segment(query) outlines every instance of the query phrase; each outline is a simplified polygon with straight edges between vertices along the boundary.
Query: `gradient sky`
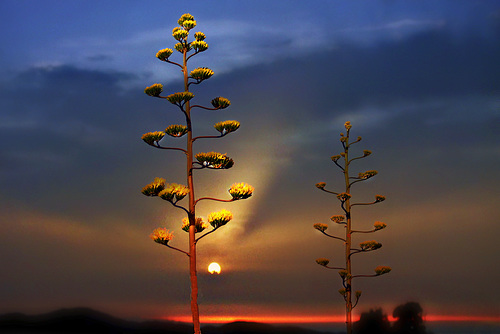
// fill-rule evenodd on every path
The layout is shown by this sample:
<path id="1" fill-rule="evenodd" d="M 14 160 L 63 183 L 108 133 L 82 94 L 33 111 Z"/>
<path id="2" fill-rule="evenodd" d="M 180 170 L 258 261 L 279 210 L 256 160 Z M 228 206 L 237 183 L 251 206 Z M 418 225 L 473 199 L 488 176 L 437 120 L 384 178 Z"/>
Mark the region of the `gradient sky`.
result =
<path id="1" fill-rule="evenodd" d="M 197 195 L 227 198 L 226 190 L 235 182 L 248 182 L 256 188 L 253 198 L 230 204 L 202 202 L 197 208 L 200 217 L 225 207 L 235 213 L 233 222 L 199 242 L 200 307 L 202 316 L 262 315 L 295 316 L 343 316 L 339 275 L 315 264 L 316 257 L 329 257 L 333 264 L 342 264 L 342 245 L 323 236 L 311 226 L 341 212 L 336 199 L 315 189 L 315 183 L 325 181 L 334 189 L 342 185 L 342 176 L 329 157 L 340 152 L 339 134 L 345 121 L 353 122 L 352 135 L 364 137 L 357 149 L 372 149 L 373 155 L 355 165 L 355 172 L 377 169 L 378 176 L 352 190 L 358 201 L 371 200 L 376 193 L 387 196 L 386 202 L 354 211 L 354 225 L 369 229 L 375 221 L 384 221 L 389 228 L 367 237 L 384 243 L 381 250 L 355 257 L 354 273 L 370 273 L 378 265 L 390 265 L 394 271 L 380 278 L 356 280 L 354 289 L 364 291 L 357 313 L 379 306 L 390 313 L 395 306 L 408 301 L 420 302 L 426 313 L 442 315 L 500 316 L 498 259 L 500 160 L 500 3 L 496 1 L 176 1 L 47 1 L 1 0 L 0 5 L 0 194 L 0 312 L 21 311 L 33 313 L 84 305 L 120 316 L 141 318 L 189 315 L 189 283 L 187 258 L 149 240 L 150 231 L 161 225 L 175 231 L 174 245 L 185 249 L 188 235 L 180 229 L 183 212 L 158 199 L 144 197 L 139 190 L 156 176 L 185 184 L 183 155 L 153 149 L 141 141 L 141 135 L 183 121 L 181 113 L 169 104 L 144 95 L 143 88 L 160 81 L 168 93 L 182 90 L 179 69 L 154 58 L 157 51 L 175 44 L 170 32 L 183 12 L 194 15 L 211 48 L 193 59 L 191 67 L 206 66 L 216 71 L 214 77 L 194 89 L 197 104 L 205 104 L 218 95 L 231 99 L 232 107 L 218 112 L 197 111 L 193 117 L 197 135 L 214 134 L 212 124 L 230 118 L 242 122 L 238 132 L 219 140 L 196 143 L 196 151 L 214 150 L 229 154 L 236 162 L 230 171 L 196 171 Z M 223 274 L 210 277 L 204 270 L 211 261 L 220 262 Z M 343 229 L 330 223 L 332 234 Z"/>

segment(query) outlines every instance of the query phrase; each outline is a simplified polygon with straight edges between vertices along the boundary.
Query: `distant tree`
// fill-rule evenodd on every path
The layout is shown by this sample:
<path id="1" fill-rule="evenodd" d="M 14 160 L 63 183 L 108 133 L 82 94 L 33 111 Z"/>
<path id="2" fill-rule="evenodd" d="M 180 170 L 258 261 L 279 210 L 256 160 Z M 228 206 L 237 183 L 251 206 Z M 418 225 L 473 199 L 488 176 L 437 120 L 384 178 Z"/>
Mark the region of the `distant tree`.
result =
<path id="1" fill-rule="evenodd" d="M 211 107 L 190 104 L 195 95 L 189 89 L 210 78 L 214 73 L 211 69 L 204 67 L 195 68 L 191 71 L 188 70 L 188 61 L 208 48 L 205 38 L 205 34 L 201 32 L 194 33 L 194 41 L 188 41 L 190 33 L 197 23 L 192 15 L 184 13 L 178 21 L 178 26 L 173 29 L 172 34 L 177 42 L 173 48 L 182 55 L 182 62 L 174 62 L 170 58 L 174 51 L 168 47 L 157 52 L 156 57 L 160 60 L 178 67 L 183 74 L 183 90 L 162 97 L 163 85 L 158 83 L 151 85 L 145 89 L 145 93 L 150 96 L 162 99 L 177 107 L 185 117 L 185 124 L 175 124 L 167 126 L 163 131 L 148 132 L 141 137 L 148 145 L 161 150 L 171 150 L 183 153 L 186 159 L 186 171 L 187 185 L 166 182 L 164 178 L 156 178 L 142 189 L 142 193 L 147 196 L 158 197 L 168 202 L 175 207 L 185 212 L 186 216 L 182 222 L 181 229 L 189 233 L 189 249 L 185 250 L 172 246 L 170 242 L 174 234 L 165 228 L 155 229 L 151 237 L 154 241 L 186 255 L 189 259 L 191 290 L 191 304 L 192 318 L 195 334 L 200 333 L 200 328 L 198 300 L 197 261 L 196 248 L 197 244 L 201 239 L 217 230 L 233 219 L 232 213 L 226 210 L 210 213 L 207 220 L 208 224 L 196 214 L 196 206 L 200 201 L 207 200 L 223 202 L 229 202 L 248 198 L 252 195 L 254 188 L 246 183 L 235 183 L 228 189 L 231 199 L 220 199 L 209 197 L 195 197 L 195 183 L 192 171 L 202 169 L 230 169 L 234 163 L 232 159 L 225 154 L 214 152 L 207 152 L 193 153 L 193 145 L 195 141 L 205 139 L 221 138 L 237 130 L 240 126 L 239 121 L 229 120 L 216 123 L 213 128 L 220 134 L 194 137 L 191 113 L 194 108 L 209 110 L 218 110 L 228 108 L 231 102 L 223 97 L 216 97 L 211 102 Z M 166 135 L 174 138 L 187 137 L 185 148 L 166 146 L 160 143 Z M 179 203 L 185 197 L 189 198 L 186 207 Z M 211 225 L 212 229 L 196 238 L 196 234 L 203 232 Z"/>
<path id="2" fill-rule="evenodd" d="M 394 309 L 393 313 L 393 317 L 397 319 L 393 325 L 393 334 L 424 334 L 428 333 L 426 330 L 422 316 L 423 310 L 419 303 L 413 302 L 409 302 L 398 306 Z"/>
<path id="3" fill-rule="evenodd" d="M 344 227 L 345 231 L 345 237 L 335 236 L 326 232 L 328 225 L 321 223 L 314 224 L 314 228 L 328 237 L 341 241 L 345 244 L 345 265 L 338 267 L 329 266 L 330 260 L 326 258 L 319 258 L 315 261 L 320 265 L 326 268 L 339 270 L 339 274 L 342 280 L 343 289 L 338 290 L 345 300 L 346 316 L 346 328 L 348 334 L 352 334 L 352 310 L 357 304 L 361 295 L 361 291 L 354 291 L 355 300 L 353 304 L 352 299 L 352 282 L 354 278 L 379 276 L 390 272 L 392 268 L 385 266 L 379 266 L 375 268 L 375 274 L 369 275 L 353 275 L 352 270 L 351 259 L 354 254 L 364 253 L 376 250 L 382 247 L 382 244 L 373 240 L 364 241 L 359 244 L 359 248 L 352 247 L 352 238 L 353 234 L 359 234 L 372 233 L 384 229 L 387 224 L 377 221 L 375 222 L 372 230 L 354 230 L 352 226 L 352 211 L 355 206 L 361 206 L 377 204 L 385 200 L 385 196 L 376 195 L 374 201 L 366 203 L 352 203 L 351 188 L 354 184 L 365 181 L 375 176 L 378 172 L 374 170 L 370 170 L 360 173 L 356 176 L 351 176 L 350 171 L 351 163 L 356 160 L 364 158 L 370 155 L 372 151 L 364 150 L 361 156 L 350 158 L 350 150 L 351 146 L 361 141 L 361 137 L 357 137 L 356 141 L 350 141 L 350 132 L 351 126 L 350 122 L 345 122 L 346 133 L 340 133 L 340 140 L 344 150 L 338 155 L 331 156 L 331 159 L 342 172 L 344 176 L 345 184 L 345 188 L 343 192 L 335 192 L 326 189 L 326 182 L 321 182 L 316 184 L 317 188 L 327 193 L 335 195 L 340 202 L 340 206 L 344 214 L 342 215 L 333 215 L 330 219 L 335 223 Z"/>
<path id="4" fill-rule="evenodd" d="M 384 314 L 382 308 L 372 309 L 368 312 L 363 312 L 360 317 L 359 321 L 353 324 L 355 334 L 389 334 L 391 330 L 391 326 L 386 314 Z"/>

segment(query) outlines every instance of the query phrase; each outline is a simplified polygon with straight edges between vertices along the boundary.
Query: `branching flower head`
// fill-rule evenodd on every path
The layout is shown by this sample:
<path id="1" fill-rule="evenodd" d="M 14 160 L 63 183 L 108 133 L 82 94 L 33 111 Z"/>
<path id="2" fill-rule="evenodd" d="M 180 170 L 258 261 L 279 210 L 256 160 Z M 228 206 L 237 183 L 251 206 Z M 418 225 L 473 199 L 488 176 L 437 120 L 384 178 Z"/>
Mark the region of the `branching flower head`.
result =
<path id="1" fill-rule="evenodd" d="M 343 296 L 347 295 L 346 294 L 346 289 L 344 288 L 342 288 L 337 291 Z"/>
<path id="2" fill-rule="evenodd" d="M 231 221 L 233 217 L 232 213 L 224 209 L 217 212 L 212 212 L 208 217 L 208 222 L 215 228 L 217 228 L 225 225 L 230 221 Z"/>
<path id="3" fill-rule="evenodd" d="M 343 280 L 347 279 L 349 274 L 348 275 L 348 271 L 344 269 L 343 269 L 338 272 L 340 276 Z"/>
<path id="4" fill-rule="evenodd" d="M 181 41 L 185 40 L 188 37 L 189 33 L 187 30 L 181 29 L 177 27 L 173 29 L 172 35 L 176 40 Z"/>
<path id="5" fill-rule="evenodd" d="M 183 51 L 189 52 L 191 49 L 190 44 L 181 43 L 179 42 L 174 45 L 175 50 L 181 53 L 185 52 Z"/>
<path id="6" fill-rule="evenodd" d="M 370 241 L 365 241 L 360 243 L 361 250 L 364 251 L 372 251 L 378 249 L 382 247 L 382 244 L 375 241 L 376 240 L 372 240 Z"/>
<path id="7" fill-rule="evenodd" d="M 341 155 L 333 155 L 335 156 L 331 156 L 331 160 L 335 162 L 339 160 L 341 157 Z"/>
<path id="8" fill-rule="evenodd" d="M 194 20 L 194 16 L 188 13 L 185 13 L 180 17 L 178 21 L 177 21 L 179 26 L 183 26 L 185 21 L 192 21 Z"/>
<path id="9" fill-rule="evenodd" d="M 330 217 L 331 220 L 336 223 L 341 224 L 344 222 L 345 218 L 345 216 L 343 215 L 334 215 Z"/>
<path id="10" fill-rule="evenodd" d="M 155 131 L 157 132 L 150 132 L 143 134 L 141 138 L 145 142 L 149 145 L 154 146 L 155 141 L 156 143 L 158 142 L 164 137 L 165 133 L 160 131 Z"/>
<path id="11" fill-rule="evenodd" d="M 195 233 L 197 233 L 201 232 L 207 228 L 208 226 L 208 224 L 204 222 L 202 218 L 201 217 L 197 217 L 195 220 Z M 187 232 L 189 232 L 190 224 L 188 217 L 184 217 L 182 221 L 183 222 L 182 229 L 183 230 Z"/>
<path id="12" fill-rule="evenodd" d="M 358 174 L 358 178 L 361 179 L 368 179 L 378 174 L 379 173 L 375 170 L 369 170 Z"/>
<path id="13" fill-rule="evenodd" d="M 146 87 L 144 91 L 147 95 L 155 97 L 159 97 L 163 90 L 163 85 L 158 83 L 157 83 L 147 87 Z"/>
<path id="14" fill-rule="evenodd" d="M 373 153 L 369 150 L 364 150 L 363 153 L 364 158 L 365 157 L 370 155 Z"/>
<path id="15" fill-rule="evenodd" d="M 375 198 L 375 202 L 381 202 L 385 201 L 386 197 L 381 195 L 376 195 Z"/>
<path id="16" fill-rule="evenodd" d="M 240 122 L 233 120 L 226 120 L 228 121 L 219 122 L 214 125 L 214 128 L 218 131 L 223 135 L 236 131 L 240 126 Z"/>
<path id="17" fill-rule="evenodd" d="M 199 153 L 195 155 L 195 158 L 205 167 L 216 169 L 229 169 L 234 165 L 234 161 L 225 154 L 223 154 L 216 152 L 209 152 L 205 153 Z"/>
<path id="18" fill-rule="evenodd" d="M 150 236 L 151 239 L 156 242 L 165 245 L 167 245 L 169 241 L 173 239 L 173 233 L 168 230 L 165 228 L 156 228 Z"/>
<path id="19" fill-rule="evenodd" d="M 197 41 L 201 41 L 205 40 L 206 37 L 204 33 L 202 32 L 196 32 L 194 35 L 194 36 Z"/>
<path id="20" fill-rule="evenodd" d="M 330 262 L 329 259 L 323 258 L 318 258 L 317 260 L 316 258 L 316 263 L 322 266 L 327 266 L 329 263 Z"/>
<path id="21" fill-rule="evenodd" d="M 315 186 L 319 189 L 324 189 L 326 187 L 326 183 L 324 182 L 319 182 L 318 184 L 317 182 Z"/>
<path id="22" fill-rule="evenodd" d="M 317 230 L 321 231 L 322 232 L 326 231 L 328 227 L 328 225 L 320 223 L 317 223 L 312 226 Z"/>
<path id="23" fill-rule="evenodd" d="M 208 79 L 215 73 L 210 69 L 205 67 L 201 67 L 193 70 L 190 72 L 191 79 L 192 78 L 200 82 L 204 80 Z"/>
<path id="24" fill-rule="evenodd" d="M 165 129 L 165 133 L 170 136 L 175 137 L 181 137 L 184 135 L 188 132 L 187 126 L 175 124 L 169 126 Z"/>
<path id="25" fill-rule="evenodd" d="M 173 51 L 172 49 L 168 48 L 160 50 L 159 50 L 156 55 L 157 58 L 163 61 L 167 61 L 170 56 L 172 55 Z"/>
<path id="26" fill-rule="evenodd" d="M 349 131 L 352 127 L 351 123 L 349 122 L 351 121 L 346 121 L 344 125 L 346 129 L 347 130 Z"/>
<path id="27" fill-rule="evenodd" d="M 374 224 L 374 229 L 376 230 L 380 230 L 386 228 L 387 226 L 386 224 L 382 222 L 376 221 Z"/>
<path id="28" fill-rule="evenodd" d="M 166 98 L 170 103 L 175 104 L 181 106 L 186 102 L 191 100 L 194 96 L 194 94 L 190 92 L 186 91 L 187 92 L 179 92 L 168 95 Z"/>
<path id="29" fill-rule="evenodd" d="M 163 190 L 157 195 L 160 197 L 165 200 L 172 202 L 175 200 L 178 201 L 184 198 L 189 192 L 189 188 L 183 185 L 175 183 L 170 183 L 172 184 L 166 184 L 164 190 Z"/>
<path id="30" fill-rule="evenodd" d="M 251 186 L 246 183 L 234 183 L 229 190 L 228 190 L 234 201 L 235 200 L 245 199 L 252 196 L 254 189 L 255 188 Z"/>
<path id="31" fill-rule="evenodd" d="M 208 49 L 209 46 L 208 45 L 205 41 L 201 40 L 195 40 L 189 44 L 190 48 L 194 49 L 197 52 L 202 52 Z"/>
<path id="32" fill-rule="evenodd" d="M 182 25 L 186 30 L 190 30 L 194 28 L 197 24 L 195 20 L 193 19 L 191 20 L 184 20 L 182 24 Z"/>
<path id="33" fill-rule="evenodd" d="M 142 189 L 142 193 L 147 196 L 158 196 L 158 195 L 165 187 L 165 179 L 156 177 L 153 182 L 147 185 Z"/>
<path id="34" fill-rule="evenodd" d="M 338 193 L 337 197 L 340 201 L 344 202 L 351 198 L 351 195 L 347 193 L 344 192 L 339 194 Z"/>
<path id="35" fill-rule="evenodd" d="M 223 109 L 229 107 L 231 103 L 229 100 L 223 97 L 215 97 L 211 102 L 212 106 L 217 109 Z"/>
<path id="36" fill-rule="evenodd" d="M 392 268 L 388 266 L 379 266 L 375 268 L 375 271 L 376 275 L 382 275 L 388 273 L 392 270 Z"/>

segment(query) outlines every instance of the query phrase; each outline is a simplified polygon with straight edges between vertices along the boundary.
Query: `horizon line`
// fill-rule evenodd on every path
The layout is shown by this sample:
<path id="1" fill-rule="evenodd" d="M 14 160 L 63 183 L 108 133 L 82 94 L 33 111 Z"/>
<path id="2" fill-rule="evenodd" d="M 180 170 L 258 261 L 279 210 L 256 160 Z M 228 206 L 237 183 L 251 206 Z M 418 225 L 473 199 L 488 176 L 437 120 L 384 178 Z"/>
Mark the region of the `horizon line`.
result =
<path id="1" fill-rule="evenodd" d="M 226 316 L 200 316 L 200 321 L 204 323 L 215 324 L 221 324 L 235 322 L 254 322 L 270 324 L 286 324 L 317 323 L 345 323 L 345 315 L 331 316 L 253 316 L 248 316 L 228 315 Z M 426 315 L 422 317 L 425 322 L 500 322 L 500 316 L 474 316 L 452 315 L 437 315 Z M 162 317 L 159 319 L 188 323 L 192 323 L 192 317 L 189 315 L 181 315 L 177 316 Z M 388 320 L 391 322 L 398 320 L 392 316 L 388 316 Z M 357 316 L 353 316 L 353 321 L 359 321 L 360 317 L 358 314 Z"/>

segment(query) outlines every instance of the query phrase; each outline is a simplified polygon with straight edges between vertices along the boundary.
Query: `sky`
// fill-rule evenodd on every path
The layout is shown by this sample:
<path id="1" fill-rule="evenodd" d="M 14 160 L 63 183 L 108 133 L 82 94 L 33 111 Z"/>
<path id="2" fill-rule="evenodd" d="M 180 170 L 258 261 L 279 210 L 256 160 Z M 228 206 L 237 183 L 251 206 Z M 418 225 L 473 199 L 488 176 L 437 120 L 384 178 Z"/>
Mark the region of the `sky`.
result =
<path id="1" fill-rule="evenodd" d="M 369 202 L 375 194 L 386 195 L 386 202 L 355 210 L 352 223 L 360 229 L 368 229 L 378 220 L 389 227 L 368 237 L 384 244 L 380 250 L 354 257 L 353 272 L 369 275 L 378 264 L 392 266 L 392 272 L 380 277 L 355 280 L 354 289 L 364 291 L 355 314 L 381 306 L 389 315 L 396 306 L 409 301 L 419 302 L 427 315 L 500 317 L 498 259 L 500 159 L 500 5 L 499 1 L 318 1 L 75 1 L 1 0 L 0 7 L 0 127 L 0 312 L 40 313 L 62 307 L 88 306 L 119 316 L 140 319 L 158 317 L 177 319 L 190 314 L 188 261 L 185 256 L 151 241 L 148 236 L 157 227 L 166 227 L 176 235 L 171 244 L 186 249 L 188 235 L 180 229 L 183 212 L 158 199 L 145 197 L 139 190 L 158 176 L 170 182 L 185 183 L 184 158 L 176 152 L 155 150 L 141 141 L 141 134 L 183 122 L 182 113 L 164 101 L 144 95 L 144 87 L 161 82 L 168 93 L 183 90 L 180 70 L 155 58 L 156 51 L 175 45 L 171 32 L 182 13 L 191 13 L 197 21 L 196 31 L 205 32 L 210 49 L 192 58 L 189 68 L 210 67 L 216 75 L 194 89 L 196 103 L 207 105 L 216 95 L 231 99 L 231 107 L 220 111 L 197 110 L 193 117 L 195 135 L 214 135 L 213 124 L 228 119 L 241 121 L 241 129 L 221 139 L 196 142 L 195 150 L 227 153 L 236 163 L 227 171 L 199 170 L 195 175 L 197 196 L 229 197 L 226 191 L 234 182 L 246 182 L 256 187 L 252 198 L 234 203 L 200 202 L 196 214 L 206 218 L 210 212 L 226 208 L 235 214 L 232 222 L 199 242 L 198 261 L 201 319 L 268 316 L 304 318 L 326 317 L 342 319 L 344 309 L 338 273 L 316 265 L 315 258 L 328 257 L 333 265 L 342 265 L 343 245 L 320 234 L 312 224 L 329 222 L 331 234 L 344 232 L 328 218 L 341 212 L 336 198 L 316 189 L 316 182 L 326 182 L 331 190 L 342 190 L 342 175 L 329 158 L 341 151 L 339 135 L 346 120 L 352 123 L 351 135 L 364 138 L 353 150 L 371 149 L 372 155 L 352 166 L 353 173 L 375 169 L 379 175 L 353 188 L 353 199 Z M 213 276 L 205 271 L 213 260 L 221 264 L 222 274 Z"/>

